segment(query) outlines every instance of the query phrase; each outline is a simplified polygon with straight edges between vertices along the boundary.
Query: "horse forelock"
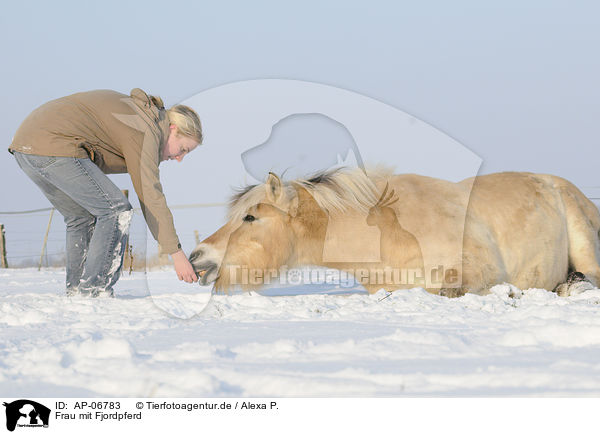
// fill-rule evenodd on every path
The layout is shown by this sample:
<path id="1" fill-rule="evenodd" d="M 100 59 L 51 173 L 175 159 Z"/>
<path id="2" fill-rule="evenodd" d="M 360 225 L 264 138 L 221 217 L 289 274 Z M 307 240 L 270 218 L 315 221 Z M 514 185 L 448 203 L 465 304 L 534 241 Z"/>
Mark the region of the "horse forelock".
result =
<path id="1" fill-rule="evenodd" d="M 240 189 L 230 198 L 228 216 L 229 221 L 241 220 L 245 216 L 248 209 L 253 206 L 266 202 L 266 193 L 265 184 L 257 184 L 255 185 L 250 185 Z M 296 193 L 291 185 L 283 185 L 284 193 L 287 199 L 289 200 L 293 199 Z"/>
<path id="2" fill-rule="evenodd" d="M 366 213 L 378 201 L 380 193 L 369 175 L 368 177 L 362 169 L 339 168 L 318 173 L 307 179 L 298 179 L 284 183 L 283 190 L 287 200 L 291 201 L 297 195 L 296 188 L 300 187 L 306 189 L 321 209 L 330 214 L 335 214 L 351 209 Z M 242 219 L 249 208 L 265 201 L 266 193 L 265 184 L 248 185 L 241 189 L 231 198 L 228 216 L 229 220 Z M 379 176 L 376 172 L 373 176 Z"/>

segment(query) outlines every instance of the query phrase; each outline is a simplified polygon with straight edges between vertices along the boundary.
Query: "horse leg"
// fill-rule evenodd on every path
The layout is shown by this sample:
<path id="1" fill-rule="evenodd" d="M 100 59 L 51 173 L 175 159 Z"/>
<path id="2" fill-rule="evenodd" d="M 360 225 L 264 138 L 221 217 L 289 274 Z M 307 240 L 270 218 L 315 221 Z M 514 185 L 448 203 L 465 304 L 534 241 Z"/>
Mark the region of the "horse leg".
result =
<path id="1" fill-rule="evenodd" d="M 457 291 L 458 296 L 468 292 L 478 295 L 486 295 L 490 294 L 489 289 L 495 285 L 510 281 L 503 258 L 496 244 L 484 241 L 490 237 L 485 228 L 478 227 L 472 223 L 466 226 L 463 246 L 462 259 L 461 291 Z"/>
<path id="2" fill-rule="evenodd" d="M 595 206 L 575 187 L 570 184 L 561 190 L 567 220 L 569 265 L 572 272 L 565 283 L 555 288 L 555 292 L 562 296 L 572 295 L 594 287 L 600 285 L 600 242 L 599 238 L 600 222 L 600 216 Z M 581 283 L 589 283 L 584 285 Z"/>

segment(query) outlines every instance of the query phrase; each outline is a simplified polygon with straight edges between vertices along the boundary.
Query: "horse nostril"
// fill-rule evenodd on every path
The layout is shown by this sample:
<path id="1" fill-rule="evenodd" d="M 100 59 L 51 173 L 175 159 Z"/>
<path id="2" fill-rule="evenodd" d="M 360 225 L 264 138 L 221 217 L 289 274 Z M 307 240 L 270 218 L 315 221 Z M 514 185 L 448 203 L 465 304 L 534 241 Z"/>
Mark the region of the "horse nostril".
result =
<path id="1" fill-rule="evenodd" d="M 191 253 L 189 257 L 189 262 L 192 263 L 198 259 L 202 256 L 204 252 L 201 250 L 196 250 Z"/>

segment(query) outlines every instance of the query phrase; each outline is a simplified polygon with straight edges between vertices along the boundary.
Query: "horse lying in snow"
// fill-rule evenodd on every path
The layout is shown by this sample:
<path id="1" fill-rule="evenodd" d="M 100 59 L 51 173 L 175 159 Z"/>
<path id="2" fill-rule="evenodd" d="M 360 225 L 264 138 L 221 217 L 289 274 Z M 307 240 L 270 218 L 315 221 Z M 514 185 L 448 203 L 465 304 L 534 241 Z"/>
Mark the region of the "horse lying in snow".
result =
<path id="1" fill-rule="evenodd" d="M 433 293 L 454 296 L 466 293 L 486 294 L 495 284 L 510 283 L 522 289 L 541 288 L 557 291 L 562 297 L 580 291 L 578 281 L 587 280 L 587 288 L 600 283 L 599 244 L 600 215 L 596 207 L 573 184 L 556 176 L 514 172 L 483 175 L 456 183 L 413 174 L 393 175 L 380 172 L 367 175 L 362 171 L 339 169 L 313 177 L 284 183 L 272 172 L 264 184 L 249 186 L 232 198 L 227 224 L 197 245 L 189 257 L 204 286 L 213 283 L 216 291 L 227 291 L 233 288 L 256 289 L 268 281 L 269 272 L 286 268 L 313 265 L 348 271 L 372 294 L 382 288 L 390 291 L 420 286 Z M 249 270 L 254 278 L 249 280 L 239 273 Z"/>

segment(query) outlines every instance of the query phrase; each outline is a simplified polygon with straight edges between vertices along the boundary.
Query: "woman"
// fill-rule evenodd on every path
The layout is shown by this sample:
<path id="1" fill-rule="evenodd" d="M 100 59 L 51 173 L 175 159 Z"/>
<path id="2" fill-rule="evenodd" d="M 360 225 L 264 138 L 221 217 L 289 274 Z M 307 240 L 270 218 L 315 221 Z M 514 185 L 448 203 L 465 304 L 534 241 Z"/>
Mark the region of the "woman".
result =
<path id="1" fill-rule="evenodd" d="M 189 283 L 197 281 L 197 276 L 181 248 L 159 179 L 159 165 L 161 161 L 174 159 L 181 162 L 186 155 L 202 143 L 202 127 L 198 116 L 189 106 L 177 105 L 165 111 L 162 100 L 136 88 L 132 90 L 130 96 L 109 90 L 98 90 L 79 93 L 48 102 L 32 112 L 20 126 L 9 149 L 22 169 L 38 186 L 54 206 L 64 217 L 66 228 L 66 286 L 68 295 L 113 296 L 113 287 L 120 275 L 132 211 L 132 207 L 122 192 L 106 175 L 110 173 L 129 173 L 138 196 L 144 217 L 162 252 L 171 255 L 178 278 Z"/>

